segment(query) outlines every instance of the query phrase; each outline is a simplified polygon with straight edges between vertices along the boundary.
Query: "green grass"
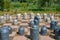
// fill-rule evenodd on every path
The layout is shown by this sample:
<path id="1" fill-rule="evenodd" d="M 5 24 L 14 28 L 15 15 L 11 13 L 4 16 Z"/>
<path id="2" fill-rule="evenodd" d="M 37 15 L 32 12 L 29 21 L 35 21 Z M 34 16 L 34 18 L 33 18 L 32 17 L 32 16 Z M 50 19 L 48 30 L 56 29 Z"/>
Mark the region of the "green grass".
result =
<path id="1" fill-rule="evenodd" d="M 50 13 L 60 14 L 60 11 L 21 11 L 17 10 L 19 11 L 14 11 L 16 12 L 12 11 L 5 12 L 3 11 L 4 12 L 0 11 L 0 15 L 6 14 L 15 15 L 18 13 L 24 14 L 22 13 L 27 12 L 29 14 L 32 12 L 36 13 L 34 14 L 38 13 L 42 14 L 45 13 L 49 14 Z"/>

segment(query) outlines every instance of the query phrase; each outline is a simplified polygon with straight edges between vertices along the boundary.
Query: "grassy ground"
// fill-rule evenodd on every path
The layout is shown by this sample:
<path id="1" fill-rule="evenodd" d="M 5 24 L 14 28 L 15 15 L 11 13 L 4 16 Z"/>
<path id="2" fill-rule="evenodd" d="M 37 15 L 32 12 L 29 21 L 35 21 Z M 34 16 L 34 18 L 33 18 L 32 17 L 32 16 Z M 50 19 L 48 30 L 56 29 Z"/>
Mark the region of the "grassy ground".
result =
<path id="1" fill-rule="evenodd" d="M 60 11 L 8 11 L 9 12 L 2 11 L 4 12 L 0 11 L 0 15 L 6 14 L 15 15 L 18 13 L 24 14 L 22 13 L 27 12 L 29 14 L 32 12 L 34 12 L 35 14 L 38 13 L 42 13 L 40 14 L 44 13 L 48 13 L 47 14 L 51 13 L 60 14 Z"/>

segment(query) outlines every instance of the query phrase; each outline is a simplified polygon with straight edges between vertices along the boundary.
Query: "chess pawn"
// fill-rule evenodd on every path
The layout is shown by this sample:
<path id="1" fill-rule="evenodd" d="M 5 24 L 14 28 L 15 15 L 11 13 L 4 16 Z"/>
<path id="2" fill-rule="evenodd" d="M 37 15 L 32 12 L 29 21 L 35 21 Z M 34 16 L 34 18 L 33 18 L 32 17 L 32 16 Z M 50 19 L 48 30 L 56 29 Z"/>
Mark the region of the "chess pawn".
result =
<path id="1" fill-rule="evenodd" d="M 13 25 L 17 25 L 18 20 L 17 22 L 16 18 L 14 21 L 13 19 Z"/>
<path id="2" fill-rule="evenodd" d="M 11 22 L 13 21 L 12 16 L 9 17 L 9 18 L 10 23 Z"/>
<path id="3" fill-rule="evenodd" d="M 48 34 L 47 33 L 47 29 L 46 26 L 42 26 L 41 30 L 41 34 L 44 35 Z"/>
<path id="4" fill-rule="evenodd" d="M 23 18 L 23 19 L 27 19 L 27 13 L 24 13 Z"/>
<path id="5" fill-rule="evenodd" d="M 30 15 L 30 19 L 34 19 L 34 13 L 31 13 Z"/>
<path id="6" fill-rule="evenodd" d="M 9 16 L 7 13 L 6 20 L 9 21 L 10 14 Z"/>
<path id="7" fill-rule="evenodd" d="M 51 16 L 50 19 L 51 21 L 54 20 L 54 16 Z"/>
<path id="8" fill-rule="evenodd" d="M 51 22 L 49 16 L 47 19 L 48 24 L 49 23 Z"/>
<path id="9" fill-rule="evenodd" d="M 0 19 L 1 24 L 5 23 L 4 18 L 4 16 L 1 16 Z"/>
<path id="10" fill-rule="evenodd" d="M 39 18 L 40 20 L 41 18 L 41 17 L 39 13 L 37 13 L 37 15 Z"/>
<path id="11" fill-rule="evenodd" d="M 8 15 L 4 14 L 4 19 L 6 22 L 6 16 Z"/>
<path id="12" fill-rule="evenodd" d="M 21 14 L 17 14 L 16 19 L 20 20 L 20 18 Z"/>
<path id="13" fill-rule="evenodd" d="M 19 36 L 20 35 L 24 35 L 25 31 L 25 28 L 22 26 L 21 25 L 18 29 Z"/>
<path id="14" fill-rule="evenodd" d="M 46 23 L 47 19 L 47 14 L 44 14 L 43 17 L 43 18 Z"/>
<path id="15" fill-rule="evenodd" d="M 43 18 L 46 18 L 47 16 L 46 12 L 44 15 L 43 13 Z"/>
<path id="16" fill-rule="evenodd" d="M 30 19 L 29 26 L 32 27 L 34 26 L 34 20 L 32 19 Z"/>

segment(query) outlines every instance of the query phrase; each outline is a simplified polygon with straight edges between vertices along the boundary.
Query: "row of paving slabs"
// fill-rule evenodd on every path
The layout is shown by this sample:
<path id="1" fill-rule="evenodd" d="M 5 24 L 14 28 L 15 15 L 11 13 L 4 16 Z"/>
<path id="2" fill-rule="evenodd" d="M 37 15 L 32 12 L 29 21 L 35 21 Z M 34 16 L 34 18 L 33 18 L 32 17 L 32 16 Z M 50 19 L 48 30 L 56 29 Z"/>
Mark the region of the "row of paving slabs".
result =
<path id="1" fill-rule="evenodd" d="M 8 14 L 4 14 L 3 16 L 0 16 L 0 24 L 7 23 L 5 22 L 10 22 L 15 25 L 19 23 L 17 22 L 20 22 L 22 15 L 20 14 L 18 14 L 15 16 L 14 17 Z M 50 14 L 50 15 L 44 13 L 43 15 L 40 15 L 40 13 L 37 13 L 35 16 L 34 13 L 31 13 L 29 16 L 30 21 L 32 18 L 33 20 L 36 15 L 40 20 L 40 22 L 43 17 L 44 20 L 42 21 L 49 22 L 52 20 L 54 20 L 54 15 Z M 28 20 L 28 14 L 26 13 L 23 14 L 23 19 L 26 20 Z M 36 20 L 35 19 L 35 21 L 36 21 Z"/>
<path id="2" fill-rule="evenodd" d="M 40 22 L 39 17 L 35 16 L 34 19 L 35 20 L 30 20 L 29 27 L 30 25 L 30 39 L 33 40 L 39 40 L 39 34 L 43 35 L 47 35 L 48 31 L 47 33 L 47 29 L 45 25 L 43 25 L 40 29 L 39 26 L 39 20 Z M 12 28 L 9 26 L 4 26 L 0 28 L 0 36 L 1 34 L 0 39 L 3 40 L 9 40 L 9 34 L 13 33 L 12 32 Z M 54 35 L 55 33 L 55 38 L 56 40 L 60 40 L 60 33 L 59 35 L 60 29 L 57 24 L 59 22 L 55 20 L 52 20 L 50 24 L 50 29 L 53 30 Z M 25 33 L 25 28 L 22 26 L 21 25 L 18 29 L 18 30 L 17 34 L 22 35 L 26 34 Z M 41 31 L 38 30 L 42 29 L 41 30 Z"/>

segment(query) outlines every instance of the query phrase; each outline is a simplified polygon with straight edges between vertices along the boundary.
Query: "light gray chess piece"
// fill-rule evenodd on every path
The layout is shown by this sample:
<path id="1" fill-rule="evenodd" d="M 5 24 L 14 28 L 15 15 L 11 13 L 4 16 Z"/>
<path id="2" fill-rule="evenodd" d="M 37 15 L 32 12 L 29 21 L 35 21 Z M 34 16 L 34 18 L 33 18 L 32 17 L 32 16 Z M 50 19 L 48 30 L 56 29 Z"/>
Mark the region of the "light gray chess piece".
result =
<path id="1" fill-rule="evenodd" d="M 43 14 L 43 18 L 46 23 L 47 21 L 47 14 L 45 14 L 47 13 Z"/>
<path id="2" fill-rule="evenodd" d="M 51 22 L 51 21 L 49 17 L 47 19 L 48 24 L 49 23 Z"/>
<path id="3" fill-rule="evenodd" d="M 19 20 L 15 19 L 13 21 L 13 25 L 17 25 L 18 21 Z"/>
<path id="4" fill-rule="evenodd" d="M 6 16 L 6 20 L 9 21 L 9 19 L 10 15 L 8 13 Z"/>
<path id="5" fill-rule="evenodd" d="M 23 19 L 27 19 L 27 13 L 25 12 L 23 16 Z"/>
<path id="6" fill-rule="evenodd" d="M 9 22 L 12 22 L 13 20 L 11 15 L 9 18 Z"/>
<path id="7" fill-rule="evenodd" d="M 55 20 L 53 15 L 52 17 L 51 15 L 50 20 L 52 20 L 50 21 Z"/>
<path id="8" fill-rule="evenodd" d="M 4 16 L 0 16 L 0 22 L 1 24 L 5 23 Z"/>
<path id="9" fill-rule="evenodd" d="M 41 19 L 40 13 L 37 13 L 37 16 Z"/>
<path id="10" fill-rule="evenodd" d="M 16 19 L 19 20 L 20 20 L 21 14 L 20 13 L 16 15 Z"/>
<path id="11" fill-rule="evenodd" d="M 30 15 L 30 19 L 34 19 L 34 14 L 33 11 Z"/>

